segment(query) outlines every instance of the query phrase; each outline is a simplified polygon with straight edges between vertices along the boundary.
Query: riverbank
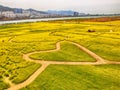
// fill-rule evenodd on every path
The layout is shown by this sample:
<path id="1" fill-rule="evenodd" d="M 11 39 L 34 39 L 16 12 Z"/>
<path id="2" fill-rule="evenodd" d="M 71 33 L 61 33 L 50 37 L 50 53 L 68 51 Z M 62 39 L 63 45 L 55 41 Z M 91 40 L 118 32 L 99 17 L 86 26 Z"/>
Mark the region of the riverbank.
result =
<path id="1" fill-rule="evenodd" d="M 103 18 L 104 17 L 117 19 L 116 18 L 117 17 L 118 21 L 119 20 L 120 20 L 120 17 L 120 16 L 89 16 L 84 16 L 86 17 L 69 17 L 55 18 L 48 18 L 36 19 L 32 19 L 18 20 L 4 21 L 0 21 L 0 25 L 7 24 L 14 24 L 21 23 L 34 22 L 46 21 L 50 21 L 61 20 L 66 20 L 66 19 L 68 20 L 71 19 L 69 20 L 73 19 L 77 19 L 81 18 L 79 19 L 83 18 L 85 21 L 85 19 L 89 20 L 87 19 L 98 18 Z M 119 18 L 118 20 L 118 17 L 119 17 Z"/>

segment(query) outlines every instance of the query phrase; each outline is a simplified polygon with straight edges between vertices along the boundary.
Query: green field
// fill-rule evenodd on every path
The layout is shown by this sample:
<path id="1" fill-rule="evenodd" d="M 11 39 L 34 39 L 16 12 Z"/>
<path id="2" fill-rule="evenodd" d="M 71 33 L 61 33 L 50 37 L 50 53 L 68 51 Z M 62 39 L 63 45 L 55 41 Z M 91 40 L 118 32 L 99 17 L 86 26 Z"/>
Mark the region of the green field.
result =
<path id="1" fill-rule="evenodd" d="M 120 66 L 118 65 L 110 65 L 92 66 L 73 66 L 55 65 L 51 65 L 32 83 L 30 85 L 23 89 L 21 90 L 119 90 L 120 86 Z"/>
<path id="2" fill-rule="evenodd" d="M 94 59 L 84 52 L 80 50 L 77 46 L 70 44 L 72 43 L 66 42 L 61 42 L 61 50 L 55 52 L 51 52 L 47 53 L 48 52 L 37 54 L 32 54 L 30 57 L 34 59 L 46 60 L 55 61 L 96 61 Z"/>
<path id="3" fill-rule="evenodd" d="M 62 21 L 46 22 L 26 23 L 16 24 L 0 25 L 0 90 L 4 90 L 6 88 L 10 87 L 9 83 L 6 83 L 5 78 L 9 78 L 9 80 L 15 84 L 21 83 L 25 80 L 38 69 L 41 65 L 36 63 L 30 62 L 23 59 L 22 56 L 23 54 L 36 51 L 40 51 L 51 50 L 56 48 L 55 46 L 57 42 L 62 41 L 66 41 L 61 43 L 61 50 L 56 52 L 43 53 L 39 53 L 31 55 L 30 57 L 36 59 L 40 59 L 56 61 L 84 61 L 82 62 L 89 61 L 94 62 L 95 60 L 87 54 L 79 49 L 79 48 L 68 42 L 69 41 L 75 42 L 87 48 L 103 58 L 110 61 L 120 61 L 120 22 L 119 20 L 115 21 L 103 22 L 81 22 L 71 21 L 67 20 L 69 21 Z M 120 65 L 113 65 L 91 66 L 73 66 L 51 65 L 31 84 L 26 88 L 23 88 L 26 90 L 28 87 L 28 90 L 34 90 L 33 88 L 45 90 L 49 88 L 49 90 L 67 90 L 65 89 L 72 90 L 77 90 L 81 87 L 81 90 L 85 90 L 89 88 L 88 90 L 119 90 L 120 86 L 119 77 L 120 79 L 120 69 L 119 71 Z M 96 31 L 94 32 L 86 32 L 90 29 Z"/>

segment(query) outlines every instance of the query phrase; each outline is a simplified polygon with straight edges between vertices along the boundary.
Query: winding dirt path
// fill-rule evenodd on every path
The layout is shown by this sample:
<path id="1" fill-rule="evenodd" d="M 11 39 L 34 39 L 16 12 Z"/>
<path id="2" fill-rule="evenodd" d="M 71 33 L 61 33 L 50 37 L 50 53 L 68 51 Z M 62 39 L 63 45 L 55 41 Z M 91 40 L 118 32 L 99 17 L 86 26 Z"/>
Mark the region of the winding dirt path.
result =
<path id="1" fill-rule="evenodd" d="M 65 65 L 94 65 L 109 64 L 120 64 L 120 62 L 117 62 L 105 60 L 91 51 L 84 47 L 76 43 L 68 41 L 70 42 L 70 43 L 75 45 L 80 48 L 80 49 L 88 54 L 95 59 L 96 59 L 96 62 L 67 62 L 63 61 L 65 62 L 59 61 L 49 61 L 39 60 L 35 60 L 30 58 L 30 55 L 38 53 L 49 52 L 55 52 L 60 50 L 60 48 L 61 50 L 60 45 L 62 41 L 60 43 L 59 41 L 56 45 L 56 49 L 52 50 L 41 51 L 37 51 L 29 53 L 23 55 L 23 59 L 27 60 L 28 61 L 38 63 L 42 65 L 39 69 L 35 71 L 36 72 L 32 74 L 28 79 L 21 83 L 16 85 L 12 86 L 6 90 L 18 90 L 24 87 L 25 87 L 31 83 L 45 70 L 49 65 L 53 64 L 62 65 L 60 64 Z"/>
<path id="2" fill-rule="evenodd" d="M 11 87 L 15 85 L 16 84 L 12 83 L 12 82 L 7 76 L 4 80 L 4 82 L 5 82 L 11 86 Z"/>
<path id="3" fill-rule="evenodd" d="M 12 41 L 16 36 L 11 37 L 8 41 L 9 42 L 11 43 Z"/>

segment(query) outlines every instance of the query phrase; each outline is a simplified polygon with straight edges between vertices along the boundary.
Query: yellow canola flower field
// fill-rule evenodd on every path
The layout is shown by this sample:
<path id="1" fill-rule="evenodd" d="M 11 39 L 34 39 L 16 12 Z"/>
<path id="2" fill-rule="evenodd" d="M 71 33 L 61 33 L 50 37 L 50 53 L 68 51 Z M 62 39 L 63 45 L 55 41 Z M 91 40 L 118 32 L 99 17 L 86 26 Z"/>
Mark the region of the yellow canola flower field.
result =
<path id="1" fill-rule="evenodd" d="M 114 61 L 120 61 L 120 21 L 98 22 L 69 22 L 69 20 L 67 21 L 63 21 L 45 22 L 27 23 L 15 24 L 1 25 L 0 28 L 0 90 L 6 89 L 6 88 L 10 87 L 9 83 L 7 83 L 6 78 L 8 78 L 12 83 L 17 84 L 24 81 L 25 80 L 41 66 L 41 65 L 31 62 L 25 61 L 22 57 L 22 55 L 29 52 L 38 51 L 43 50 L 41 51 L 55 49 L 55 44 L 60 41 L 70 41 L 75 42 L 87 48 L 103 58 L 107 60 Z M 84 53 L 78 51 L 78 49 L 74 46 L 66 42 L 62 44 L 63 50 L 57 53 L 49 53 L 51 54 L 45 53 L 32 55 L 31 58 L 40 59 L 61 60 L 68 61 L 70 57 L 71 62 L 72 60 L 79 61 L 83 61 L 84 63 L 84 59 L 85 57 L 85 61 L 93 61 L 95 60 L 88 55 L 85 55 Z M 73 73 L 80 69 L 83 73 L 83 69 L 89 70 L 88 68 L 94 69 L 95 67 L 96 76 L 101 69 L 101 68 L 96 66 L 96 67 L 91 66 L 81 67 L 77 67 L 76 69 L 74 65 L 73 69 Z M 116 72 L 120 73 L 120 71 L 118 72 L 119 65 L 117 66 L 112 65 L 107 67 L 107 69 L 109 70 L 104 72 L 106 72 L 111 74 L 110 71 L 112 69 L 108 68 L 108 67 L 112 67 L 117 69 L 112 71 L 116 74 Z M 58 71 L 62 69 L 57 66 L 52 66 L 46 70 L 49 72 L 53 69 L 51 68 L 56 68 L 60 69 L 57 71 L 56 69 L 56 73 L 60 73 Z M 111 90 L 120 88 L 120 86 L 115 86 L 113 85 L 112 89 L 108 89 Z M 62 68 L 66 68 L 66 70 L 68 70 L 70 74 L 72 73 L 67 67 L 63 66 L 62 67 Z M 114 78 L 116 83 L 120 85 L 120 82 L 116 82 L 116 79 L 111 76 L 109 76 L 113 78 L 113 82 L 114 82 Z M 49 90 L 58 90 L 57 86 L 52 89 L 52 88 Z M 47 72 L 44 72 L 45 76 L 47 77 Z M 80 55 L 80 52 L 82 56 L 73 55 L 76 54 Z M 31 85 L 28 90 L 30 90 L 30 88 L 34 88 Z M 78 86 L 81 85 L 74 80 L 78 85 Z M 68 87 L 69 83 L 67 83 L 66 87 Z M 66 88 L 64 88 L 60 90 L 66 90 Z M 116 76 L 117 79 L 120 77 L 120 76 Z M 89 30 L 93 31 L 95 32 L 89 32 Z M 101 83 L 104 81 L 103 77 Z M 103 90 L 109 90 L 104 88 L 103 88 Z M 67 52 L 69 52 L 69 56 L 67 57 L 68 54 Z M 69 75 L 66 72 L 65 75 Z M 93 83 L 92 82 L 91 79 L 89 82 Z M 112 83 L 112 80 L 108 82 Z M 76 74 L 75 76 L 80 76 Z M 78 88 L 74 89 L 78 90 L 79 86 Z M 77 58 L 81 58 L 82 59 L 77 59 Z M 106 67 L 106 66 L 103 66 L 103 68 Z M 101 73 L 105 73 L 103 72 L 101 71 Z M 61 82 L 64 84 L 62 80 Z M 84 90 L 84 87 L 83 89 L 80 90 Z M 68 58 L 67 60 L 66 57 Z"/>

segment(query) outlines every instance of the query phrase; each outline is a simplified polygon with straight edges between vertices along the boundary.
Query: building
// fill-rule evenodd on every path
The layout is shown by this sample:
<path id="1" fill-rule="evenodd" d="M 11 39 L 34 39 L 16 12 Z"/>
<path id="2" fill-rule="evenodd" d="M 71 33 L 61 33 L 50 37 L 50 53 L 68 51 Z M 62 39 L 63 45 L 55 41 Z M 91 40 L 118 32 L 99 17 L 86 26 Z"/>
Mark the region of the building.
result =
<path id="1" fill-rule="evenodd" d="M 46 13 L 42 13 L 31 9 L 29 10 L 23 11 L 23 14 L 27 16 L 30 16 L 30 18 L 37 18 L 48 17 L 48 14 Z"/>
<path id="2" fill-rule="evenodd" d="M 1 10 L 0 12 L 0 20 L 2 17 L 3 16 Z"/>
<path id="3" fill-rule="evenodd" d="M 12 11 L 3 11 L 2 14 L 4 17 L 13 18 L 17 17 L 16 16 L 14 12 Z"/>
<path id="4" fill-rule="evenodd" d="M 2 16 L 2 12 L 0 10 L 0 16 Z"/>
<path id="5" fill-rule="evenodd" d="M 74 12 L 74 16 L 79 16 L 79 13 L 78 12 Z"/>
<path id="6" fill-rule="evenodd" d="M 87 14 L 83 13 L 79 13 L 79 16 L 85 16 Z"/>
<path id="7" fill-rule="evenodd" d="M 79 13 L 74 11 L 68 10 L 67 11 L 63 10 L 59 11 L 53 10 L 48 10 L 47 13 L 51 15 L 62 16 L 78 16 L 79 14 Z"/>
<path id="8" fill-rule="evenodd" d="M 30 15 L 30 11 L 26 10 L 23 10 L 23 12 L 24 16 L 29 17 Z"/>
<path id="9" fill-rule="evenodd" d="M 14 9 L 14 13 L 23 13 L 23 10 L 21 9 Z"/>
<path id="10" fill-rule="evenodd" d="M 49 17 L 49 15 L 47 14 L 40 13 L 39 17 L 42 17 L 40 18 L 45 17 Z"/>

